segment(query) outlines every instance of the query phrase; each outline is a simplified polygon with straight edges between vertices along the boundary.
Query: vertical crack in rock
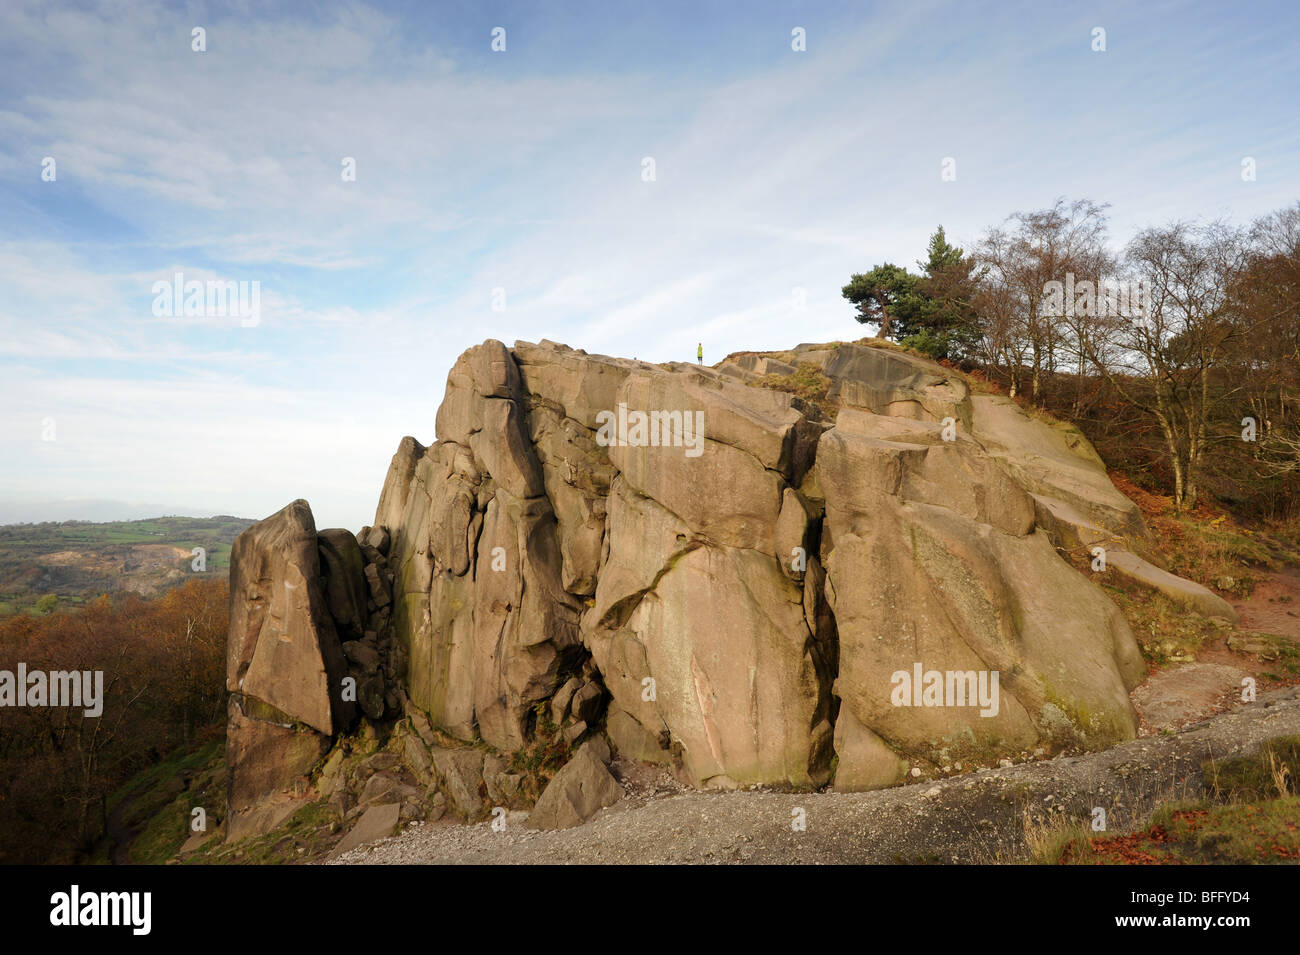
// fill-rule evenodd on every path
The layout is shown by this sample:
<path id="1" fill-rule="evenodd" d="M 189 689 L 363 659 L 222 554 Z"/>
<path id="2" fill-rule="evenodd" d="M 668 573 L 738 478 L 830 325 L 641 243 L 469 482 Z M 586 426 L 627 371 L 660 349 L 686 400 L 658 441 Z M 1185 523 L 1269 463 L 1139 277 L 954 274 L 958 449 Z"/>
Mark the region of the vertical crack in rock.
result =
<path id="1" fill-rule="evenodd" d="M 1011 403 L 969 393 L 963 380 L 945 368 L 877 343 L 802 344 L 789 351 L 730 359 L 718 369 L 604 357 L 549 343 L 487 341 L 463 353 L 450 371 L 431 446 L 405 437 L 394 454 L 370 528 L 318 532 L 302 500 L 244 532 L 233 550 L 229 664 L 232 815 L 246 833 L 267 825 L 333 737 L 362 715 L 377 721 L 412 712 L 452 737 L 517 754 L 547 733 L 574 746 L 603 732 L 622 756 L 662 764 L 696 785 L 870 788 L 899 782 L 913 763 L 1070 740 L 1097 747 L 1136 735 L 1136 719 L 1127 694 L 1146 669 L 1124 618 L 1095 583 L 1063 562 L 1054 546 L 1098 534 L 1142 545 L 1147 533 L 1136 507 L 1114 489 L 1087 441 L 1065 429 L 1028 418 Z M 894 705 L 894 674 L 999 672 L 1005 691 L 997 705 Z M 782 377 L 810 367 L 828 386 L 816 403 L 781 390 Z"/>

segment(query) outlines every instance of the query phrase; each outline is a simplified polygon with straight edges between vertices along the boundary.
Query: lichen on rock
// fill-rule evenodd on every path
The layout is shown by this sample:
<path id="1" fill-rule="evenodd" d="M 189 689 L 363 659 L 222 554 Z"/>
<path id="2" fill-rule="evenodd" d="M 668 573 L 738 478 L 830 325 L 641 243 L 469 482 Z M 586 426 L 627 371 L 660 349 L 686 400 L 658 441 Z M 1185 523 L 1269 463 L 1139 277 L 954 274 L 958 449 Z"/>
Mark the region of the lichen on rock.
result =
<path id="1" fill-rule="evenodd" d="M 956 372 L 899 350 L 840 342 L 730 360 L 720 369 L 609 358 L 555 344 L 488 341 L 463 353 L 450 372 L 431 446 L 404 437 L 391 463 L 372 526 L 356 542 L 347 531 L 316 532 L 306 502 L 297 502 L 240 537 L 232 563 L 231 691 L 272 704 L 322 737 L 340 733 L 356 715 L 334 688 L 348 674 L 368 688 L 357 704 L 372 721 L 413 712 L 446 737 L 509 757 L 536 746 L 546 732 L 576 753 L 607 736 L 621 757 L 663 764 L 692 785 L 869 788 L 898 783 L 912 760 L 953 748 L 1053 745 L 1066 736 L 1095 747 L 1136 735 L 1136 716 L 1127 694 L 1146 672 L 1127 622 L 1100 588 L 1059 556 L 1056 546 L 1098 527 L 1113 539 L 1146 537 L 1139 513 L 1113 487 L 1087 441 L 971 393 Z M 996 713 L 972 705 L 899 706 L 891 693 L 894 675 L 918 666 L 940 673 L 999 673 Z M 831 383 L 821 404 L 770 387 L 771 376 L 810 368 Z M 521 777 L 483 759 L 486 792 L 519 791 Z M 460 761 L 437 753 L 421 772 L 460 780 Z M 571 792 L 545 802 L 569 823 L 578 800 Z M 480 798 L 463 779 L 451 804 Z M 607 789 L 600 759 L 583 774 Z M 704 424 L 683 444 L 679 421 Z M 1085 712 L 1087 725 L 1061 726 Z"/>

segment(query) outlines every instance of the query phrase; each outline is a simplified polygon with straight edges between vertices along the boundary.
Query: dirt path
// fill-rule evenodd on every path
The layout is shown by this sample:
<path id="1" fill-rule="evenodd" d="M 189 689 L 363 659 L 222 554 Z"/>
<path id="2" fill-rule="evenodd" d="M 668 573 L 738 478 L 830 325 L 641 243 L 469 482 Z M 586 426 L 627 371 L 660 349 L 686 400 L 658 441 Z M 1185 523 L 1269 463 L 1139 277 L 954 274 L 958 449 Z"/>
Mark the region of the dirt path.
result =
<path id="1" fill-rule="evenodd" d="M 1233 605 L 1240 615 L 1239 630 L 1246 631 L 1269 633 L 1288 637 L 1300 641 L 1300 568 L 1287 568 L 1280 572 L 1268 574 L 1262 582 L 1256 586 L 1249 599 L 1234 601 Z"/>
<path id="2" fill-rule="evenodd" d="M 1139 737 L 1165 732 L 1178 731 L 1241 705 L 1243 677 L 1248 675 L 1246 670 L 1230 664 L 1198 661 L 1151 673 L 1146 681 L 1130 695 L 1140 715 Z M 1228 657 L 1238 663 L 1241 658 Z"/>
<path id="3" fill-rule="evenodd" d="M 1055 815 L 1084 820 L 1097 805 L 1107 810 L 1110 831 L 1143 817 L 1153 804 L 1203 793 L 1202 761 L 1249 753 L 1267 738 L 1300 733 L 1300 687 L 1287 687 L 1174 735 L 1145 737 L 1097 754 L 1042 761 L 867 793 L 787 793 L 748 791 L 627 798 L 578 828 L 535 833 L 511 818 L 504 831 L 494 832 L 490 825 L 415 825 L 391 839 L 344 854 L 332 864 L 487 863 L 805 863 L 984 862 L 1013 860 L 1025 855 L 1024 820 Z M 796 831 L 791 825 L 799 809 L 805 814 L 806 831 Z"/>

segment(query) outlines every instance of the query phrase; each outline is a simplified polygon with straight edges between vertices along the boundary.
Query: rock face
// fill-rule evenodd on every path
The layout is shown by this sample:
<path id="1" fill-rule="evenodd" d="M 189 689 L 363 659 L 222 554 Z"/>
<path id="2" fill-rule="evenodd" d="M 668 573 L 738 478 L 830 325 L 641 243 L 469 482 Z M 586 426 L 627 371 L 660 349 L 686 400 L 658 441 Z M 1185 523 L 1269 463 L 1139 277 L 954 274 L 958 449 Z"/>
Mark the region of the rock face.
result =
<path id="1" fill-rule="evenodd" d="M 1186 608 L 1208 618 L 1218 618 L 1231 623 L 1237 623 L 1238 613 L 1227 601 L 1200 584 L 1181 578 L 1153 565 L 1134 554 L 1124 551 L 1111 551 L 1107 557 L 1108 569 L 1118 575 L 1153 589 Z"/>
<path id="2" fill-rule="evenodd" d="M 1145 674 L 1132 634 L 1105 594 L 1059 558 L 1037 514 L 1058 500 L 1130 534 L 1146 534 L 1135 508 L 1114 490 L 1086 440 L 972 398 L 960 376 L 895 350 L 854 345 L 806 345 L 776 356 L 743 356 L 720 371 L 689 365 L 662 366 L 592 355 L 550 343 L 505 345 L 491 340 L 464 353 L 451 372 L 432 447 L 405 438 L 391 465 L 374 523 L 391 533 L 396 633 L 409 652 L 409 695 L 443 730 L 511 753 L 538 731 L 539 705 L 560 693 L 559 710 L 571 706 L 573 675 L 590 656 L 610 696 L 606 731 L 622 753 L 676 767 L 696 785 L 822 784 L 836 768 L 838 782 L 855 788 L 896 782 L 906 761 L 948 747 L 1020 746 L 1066 733 L 1097 744 L 1134 735 L 1135 717 L 1126 693 Z M 999 707 L 894 705 L 892 676 L 922 671 L 999 672 Z M 810 365 L 828 380 L 831 415 L 789 393 L 755 386 L 759 375 L 786 374 Z M 978 421 L 993 420 L 986 446 Z"/>
<path id="3" fill-rule="evenodd" d="M 307 502 L 299 499 L 271 517 L 249 528 L 237 539 L 232 552 L 231 630 L 228 645 L 227 689 L 238 696 L 253 698 L 279 710 L 289 719 L 328 736 L 351 722 L 351 707 L 341 700 L 340 687 L 344 666 L 340 645 L 322 586 L 320 557 L 313 517 Z"/>
<path id="4" fill-rule="evenodd" d="M 488 342 L 464 352 L 449 374 L 432 446 L 404 437 L 390 465 L 372 529 L 316 534 L 303 501 L 249 530 L 235 548 L 230 689 L 283 711 L 299 732 L 334 733 L 354 717 L 332 690 L 345 668 L 366 687 L 356 704 L 374 720 L 407 704 L 448 736 L 510 756 L 543 739 L 580 741 L 577 791 L 557 775 L 543 795 L 541 820 L 592 811 L 584 792 L 607 796 L 600 730 L 624 757 L 660 763 L 697 786 L 731 787 L 758 783 L 862 789 L 895 784 L 916 762 L 948 762 L 1056 742 L 1099 746 L 1135 736 L 1137 718 L 1127 694 L 1146 675 L 1133 634 L 1103 590 L 1060 557 L 1056 549 L 1103 539 L 1118 549 L 1147 538 L 1140 514 L 1114 487 L 1082 434 L 1027 417 L 1011 402 L 970 394 L 961 376 L 895 349 L 865 344 L 802 345 L 786 353 L 737 356 L 717 370 L 686 364 L 658 365 L 593 355 L 560 345 Z M 498 756 L 435 749 L 429 769 L 466 816 L 486 810 L 471 783 L 482 774 L 490 801 L 513 777 Z M 781 389 L 795 376 L 826 385 L 813 401 Z"/>
<path id="5" fill-rule="evenodd" d="M 268 828 L 266 813 L 256 812 L 261 803 L 305 789 L 307 773 L 329 748 L 330 737 L 354 724 L 359 704 L 368 715 L 383 716 L 385 705 L 378 642 L 370 627 L 374 602 L 367 600 L 364 581 L 370 565 L 350 531 L 333 529 L 317 533 L 308 502 L 299 499 L 241 534 L 232 548 L 230 626 L 227 651 L 229 806 L 228 838 L 239 838 Z"/>

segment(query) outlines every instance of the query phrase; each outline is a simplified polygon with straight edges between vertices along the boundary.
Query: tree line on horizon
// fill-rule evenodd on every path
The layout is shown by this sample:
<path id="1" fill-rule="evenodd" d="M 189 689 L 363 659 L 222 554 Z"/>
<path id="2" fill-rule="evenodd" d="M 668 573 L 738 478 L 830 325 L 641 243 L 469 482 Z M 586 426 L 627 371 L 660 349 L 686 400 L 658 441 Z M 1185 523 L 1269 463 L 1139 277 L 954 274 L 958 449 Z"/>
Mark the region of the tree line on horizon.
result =
<path id="1" fill-rule="evenodd" d="M 915 272 L 887 261 L 851 278 L 841 292 L 858 309 L 857 321 L 878 326 L 877 335 L 995 381 L 1013 397 L 1077 422 L 1099 446 L 1108 446 L 1107 462 L 1155 481 L 1180 512 L 1194 508 L 1206 492 L 1257 516 L 1278 520 L 1300 517 L 1300 201 L 1239 228 L 1224 221 L 1179 221 L 1143 228 L 1120 250 L 1108 243 L 1107 204 L 1061 198 L 1048 208 L 1016 213 L 985 231 L 969 252 L 950 243 L 940 225 Z"/>

